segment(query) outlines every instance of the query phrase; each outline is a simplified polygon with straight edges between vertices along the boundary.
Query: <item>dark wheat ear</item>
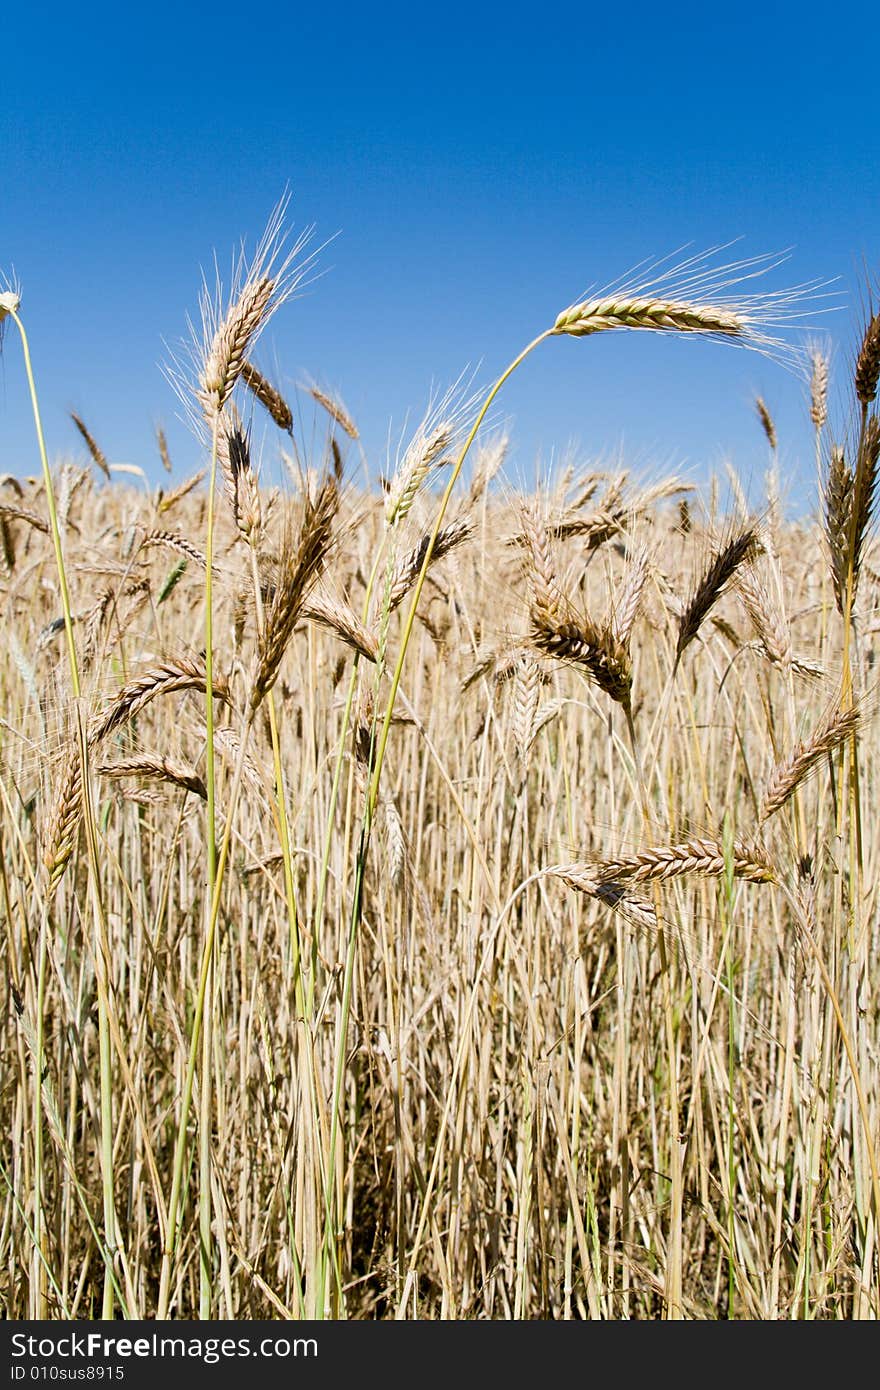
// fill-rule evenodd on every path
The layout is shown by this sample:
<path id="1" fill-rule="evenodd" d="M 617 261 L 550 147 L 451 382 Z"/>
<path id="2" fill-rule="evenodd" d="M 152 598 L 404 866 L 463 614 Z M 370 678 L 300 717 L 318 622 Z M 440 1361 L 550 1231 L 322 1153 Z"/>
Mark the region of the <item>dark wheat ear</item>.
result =
<path id="1" fill-rule="evenodd" d="M 760 543 L 756 526 L 750 523 L 738 530 L 717 550 L 696 584 L 681 613 L 673 670 L 673 674 L 677 669 L 684 651 L 696 637 L 704 621 L 744 563 L 758 553 Z"/>
<path id="2" fill-rule="evenodd" d="M 278 427 L 289 434 L 292 434 L 293 422 L 292 411 L 282 395 L 262 373 L 249 361 L 245 360 L 242 365 L 241 374 L 242 380 L 249 390 L 264 408 Z"/>
<path id="3" fill-rule="evenodd" d="M 755 401 L 755 408 L 762 428 L 772 451 L 776 451 L 778 443 L 775 424 L 767 406 L 762 397 L 758 396 Z"/>
<path id="4" fill-rule="evenodd" d="M 156 427 L 156 440 L 161 462 L 166 472 L 172 473 L 172 465 L 165 432 L 161 427 Z"/>
<path id="5" fill-rule="evenodd" d="M 876 313 L 869 319 L 864 332 L 855 368 L 855 389 L 858 400 L 864 408 L 874 401 L 880 377 L 880 313 Z"/>
<path id="6" fill-rule="evenodd" d="M 846 461 L 842 446 L 833 445 L 830 452 L 824 488 L 824 530 L 829 552 L 831 573 L 836 605 L 840 614 L 844 613 L 850 539 L 852 527 L 853 473 Z"/>
<path id="7" fill-rule="evenodd" d="M 108 480 L 112 477 L 105 455 L 79 415 L 71 411 L 71 418 L 87 447 L 90 457 L 96 466 Z"/>
<path id="8" fill-rule="evenodd" d="M 277 580 L 258 648 L 258 662 L 251 695 L 251 713 L 255 714 L 266 695 L 275 683 L 284 653 L 300 617 L 306 597 L 323 570 L 332 539 L 333 524 L 339 509 L 339 474 L 341 470 L 341 457 L 337 448 L 333 447 L 333 473 L 325 476 L 314 499 L 307 496 L 298 536 L 286 538 L 282 552 Z"/>
<path id="9" fill-rule="evenodd" d="M 224 482 L 224 489 L 231 508 L 234 522 L 243 539 L 256 545 L 262 526 L 262 509 L 258 483 L 251 465 L 248 436 L 235 418 L 230 425 L 224 427 L 218 436 L 217 456 Z"/>
<path id="10" fill-rule="evenodd" d="M 854 600 L 859 578 L 866 540 L 873 521 L 878 489 L 878 461 L 880 457 L 880 421 L 875 414 L 866 419 L 860 441 L 853 487 L 853 509 L 851 542 L 852 596 Z"/>
<path id="11" fill-rule="evenodd" d="M 531 623 L 531 637 L 533 645 L 542 654 L 580 666 L 612 700 L 628 709 L 630 704 L 632 681 L 632 663 L 628 650 L 615 636 L 611 628 L 598 628 L 585 618 L 570 616 L 565 619 L 534 608 Z"/>

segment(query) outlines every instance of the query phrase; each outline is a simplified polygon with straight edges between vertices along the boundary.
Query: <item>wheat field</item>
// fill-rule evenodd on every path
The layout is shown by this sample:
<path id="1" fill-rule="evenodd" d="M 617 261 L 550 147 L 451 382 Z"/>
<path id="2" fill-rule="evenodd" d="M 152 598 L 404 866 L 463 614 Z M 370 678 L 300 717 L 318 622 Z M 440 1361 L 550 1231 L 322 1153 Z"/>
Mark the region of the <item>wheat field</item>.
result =
<path id="1" fill-rule="evenodd" d="M 778 506 L 777 434 L 763 401 L 756 408 L 767 438 L 768 496 L 751 508 L 733 476 L 698 489 L 679 477 L 641 478 L 578 461 L 527 496 L 506 479 L 504 435 L 477 430 L 491 400 L 438 399 L 379 485 L 365 487 L 357 426 L 337 399 L 315 387 L 308 451 L 288 401 L 249 358 L 261 329 L 297 280 L 274 223 L 226 301 L 207 301 L 187 403 L 204 441 L 205 470 L 155 487 L 113 472 L 87 422 L 75 419 L 89 459 L 1 480 L 0 844 L 3 977 L 0 1289 L 7 1318 L 876 1318 L 880 1309 L 876 1221 L 880 1203 L 880 843 L 875 668 L 880 637 L 880 556 L 875 542 L 880 316 L 868 316 L 848 378 L 850 419 L 828 419 L 828 361 L 814 348 L 807 394 L 822 484 L 813 515 L 796 524 Z M 564 311 L 541 337 L 629 329 L 765 339 L 752 314 L 689 269 L 678 286 L 601 296 Z M 250 454 L 257 411 L 285 468 L 273 487 Z M 27 308 L 10 288 L 0 299 L 10 353 Z"/>

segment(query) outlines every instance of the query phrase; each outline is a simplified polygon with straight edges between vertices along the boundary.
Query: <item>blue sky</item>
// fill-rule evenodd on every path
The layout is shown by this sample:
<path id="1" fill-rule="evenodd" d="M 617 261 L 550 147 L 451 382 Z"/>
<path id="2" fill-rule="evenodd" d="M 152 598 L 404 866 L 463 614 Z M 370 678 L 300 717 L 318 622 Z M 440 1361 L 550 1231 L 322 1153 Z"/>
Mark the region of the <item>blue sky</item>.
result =
<path id="1" fill-rule="evenodd" d="M 160 1 L 136 13 L 119 6 L 48 7 L 4 18 L 6 69 L 0 119 L 0 268 L 19 277 L 51 453 L 83 457 L 66 411 L 80 411 L 111 460 L 138 464 L 160 480 L 151 429 L 165 424 L 179 479 L 199 465 L 199 453 L 159 367 L 197 309 L 200 270 L 216 251 L 224 268 L 242 235 L 252 244 L 286 185 L 295 232 L 314 222 L 323 274 L 304 297 L 280 310 L 261 342 L 256 360 L 287 392 L 307 376 L 340 393 L 359 422 L 374 473 L 385 468 L 387 443 L 422 412 L 432 387 L 446 388 L 468 366 L 486 382 L 587 286 L 612 280 L 643 258 L 740 239 L 733 256 L 794 249 L 768 287 L 837 276 L 842 311 L 815 320 L 834 340 L 836 399 L 844 403 L 867 266 L 877 283 L 880 167 L 875 157 L 874 7 L 850 5 L 838 26 L 827 10 L 781 5 L 708 14 L 703 5 L 552 5 L 526 10 L 490 5 L 283 8 L 275 15 L 224 5 L 174 7 Z M 575 443 L 585 459 L 617 452 L 641 472 L 673 467 L 700 477 L 730 457 L 748 479 L 761 479 L 767 454 L 752 402 L 761 393 L 777 421 L 784 487 L 797 507 L 812 501 L 811 444 L 803 384 L 757 354 L 659 335 L 613 334 L 548 343 L 511 382 L 498 404 L 512 431 L 511 477 L 527 479 Z M 17 344 L 9 334 L 0 364 L 0 471 L 35 472 L 37 463 Z"/>

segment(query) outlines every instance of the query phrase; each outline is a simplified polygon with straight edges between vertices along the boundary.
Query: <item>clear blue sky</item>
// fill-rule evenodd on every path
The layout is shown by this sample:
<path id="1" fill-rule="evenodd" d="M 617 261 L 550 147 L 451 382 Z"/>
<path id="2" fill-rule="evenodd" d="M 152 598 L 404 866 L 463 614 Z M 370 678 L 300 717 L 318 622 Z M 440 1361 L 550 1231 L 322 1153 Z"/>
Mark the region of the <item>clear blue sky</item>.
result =
<path id="1" fill-rule="evenodd" d="M 338 234 L 319 260 L 325 273 L 304 298 L 283 308 L 262 340 L 256 361 L 287 389 L 307 375 L 340 392 L 359 422 L 374 471 L 384 468 L 387 437 L 420 414 L 433 384 L 446 387 L 469 363 L 486 382 L 579 291 L 689 242 L 697 249 L 741 236 L 738 255 L 795 248 L 771 285 L 839 275 L 848 307 L 824 321 L 834 340 L 840 395 L 857 331 L 864 266 L 880 269 L 880 165 L 876 151 L 876 12 L 859 0 L 837 13 L 800 4 L 710 11 L 701 5 L 430 6 L 173 6 L 161 1 L 130 10 L 118 5 L 17 7 L 3 19 L 4 73 L 0 125 L 0 271 L 14 268 L 21 284 L 51 453 L 84 456 L 65 412 L 80 411 L 111 460 L 142 464 L 159 480 L 151 427 L 165 423 L 179 479 L 199 464 L 198 451 L 159 366 L 197 308 L 200 269 L 216 249 L 224 266 L 241 235 L 252 242 L 287 184 L 295 229 L 315 222 L 319 241 Z M 784 484 L 793 498 L 810 498 L 812 468 L 803 384 L 756 354 L 655 335 L 616 334 L 548 343 L 511 383 L 499 403 L 513 430 L 513 478 L 529 476 L 574 440 L 588 457 L 618 449 L 639 469 L 673 465 L 701 475 L 729 455 L 748 477 L 761 477 L 767 456 L 752 404 L 759 392 L 777 419 Z M 0 471 L 35 472 L 37 463 L 17 344 L 9 333 L 0 365 Z"/>

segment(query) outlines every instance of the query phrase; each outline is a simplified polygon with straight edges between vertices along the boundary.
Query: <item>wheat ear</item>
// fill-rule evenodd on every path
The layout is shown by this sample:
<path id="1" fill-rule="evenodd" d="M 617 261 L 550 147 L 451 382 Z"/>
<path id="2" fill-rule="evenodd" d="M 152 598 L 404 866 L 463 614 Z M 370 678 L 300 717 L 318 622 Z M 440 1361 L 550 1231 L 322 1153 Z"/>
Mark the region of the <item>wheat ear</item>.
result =
<path id="1" fill-rule="evenodd" d="M 337 467 L 334 474 L 325 478 L 314 501 L 308 497 L 297 542 L 288 541 L 283 548 L 279 574 L 258 646 L 258 661 L 251 696 L 251 709 L 254 713 L 274 683 L 285 651 L 300 616 L 307 593 L 323 568 L 331 540 L 333 523 L 339 508 L 338 469 L 338 454 L 333 452 Z"/>
<path id="2" fill-rule="evenodd" d="M 785 758 L 776 764 L 770 776 L 761 806 L 761 819 L 766 820 L 778 812 L 826 756 L 854 736 L 859 726 L 861 714 L 858 704 L 846 709 L 832 708 L 823 718 L 808 740 L 799 742 Z"/>
<path id="3" fill-rule="evenodd" d="M 339 399 L 332 397 L 316 386 L 306 387 L 313 398 L 341 428 L 348 437 L 354 441 L 359 439 L 359 432 L 355 423 Z"/>
<path id="4" fill-rule="evenodd" d="M 246 360 L 242 363 L 241 374 L 242 381 L 265 409 L 277 426 L 288 434 L 292 434 L 293 416 L 290 407 L 279 391 L 272 384 L 250 361 Z"/>
<path id="5" fill-rule="evenodd" d="M 875 399 L 880 375 L 880 313 L 876 313 L 869 319 L 864 332 L 855 368 L 855 386 L 857 398 L 865 408 Z"/>
<path id="6" fill-rule="evenodd" d="M 740 337 L 746 333 L 747 325 L 743 317 L 731 309 L 707 304 L 703 305 L 660 298 L 631 297 L 625 296 L 589 300 L 570 307 L 558 316 L 552 331 L 557 334 L 584 336 L 614 328 L 657 330 L 691 333 L 717 334 L 729 337 Z"/>
<path id="7" fill-rule="evenodd" d="M 96 771 L 101 775 L 113 779 L 131 776 L 135 776 L 160 780 L 177 786 L 196 795 L 203 800 L 207 800 L 207 792 L 204 781 L 190 765 L 171 758 L 145 755 L 140 757 L 97 766 Z"/>
<path id="8" fill-rule="evenodd" d="M 171 509 L 198 486 L 205 479 L 207 470 L 201 470 L 168 493 L 160 493 L 157 502 L 157 509 L 161 514 Z"/>
<path id="9" fill-rule="evenodd" d="M 677 669 L 683 653 L 696 636 L 705 619 L 743 564 L 756 553 L 758 542 L 756 529 L 750 525 L 735 533 L 715 554 L 699 579 L 684 607 L 679 619 L 677 643 L 673 670 Z"/>
<path id="10" fill-rule="evenodd" d="M 765 435 L 772 451 L 776 451 L 778 446 L 775 424 L 767 406 L 762 397 L 758 396 L 755 401 L 756 412 Z"/>
<path id="11" fill-rule="evenodd" d="M 689 874 L 719 878 L 725 871 L 725 852 L 721 842 L 714 839 L 695 838 L 675 845 L 644 849 L 633 855 L 600 861 L 592 870 L 596 882 L 601 885 L 654 882 Z M 756 883 L 775 882 L 777 878 L 776 870 L 765 849 L 755 842 L 735 840 L 731 849 L 734 876 Z"/>
<path id="12" fill-rule="evenodd" d="M 545 655 L 573 663 L 584 669 L 592 679 L 611 699 L 629 709 L 632 681 L 632 663 L 628 651 L 609 628 L 598 628 L 584 617 L 561 619 L 533 610 L 531 622 L 531 640 L 538 651 Z"/>

